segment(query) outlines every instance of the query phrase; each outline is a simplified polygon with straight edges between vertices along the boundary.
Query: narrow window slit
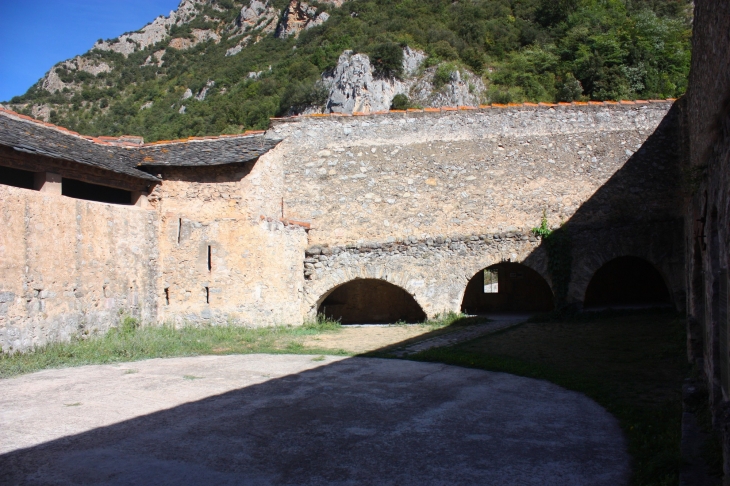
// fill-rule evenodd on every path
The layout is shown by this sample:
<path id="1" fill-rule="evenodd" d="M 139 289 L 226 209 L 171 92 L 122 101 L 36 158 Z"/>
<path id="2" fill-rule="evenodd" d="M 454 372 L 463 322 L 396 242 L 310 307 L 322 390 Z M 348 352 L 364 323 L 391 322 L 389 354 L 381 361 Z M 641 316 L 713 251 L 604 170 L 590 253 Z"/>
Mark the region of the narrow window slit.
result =
<path id="1" fill-rule="evenodd" d="M 209 304 L 210 302 L 210 291 L 209 287 L 205 287 L 205 294 L 206 304 Z"/>
<path id="2" fill-rule="evenodd" d="M 181 240 L 182 224 L 182 220 L 180 217 L 178 221 L 177 238 L 177 243 L 180 244 Z"/>
<path id="3" fill-rule="evenodd" d="M 212 270 L 212 250 L 211 246 L 208 246 L 207 256 L 207 260 L 208 270 L 210 273 Z"/>
<path id="4" fill-rule="evenodd" d="M 169 288 L 165 288 L 164 290 L 165 296 L 166 305 L 170 305 L 170 301 Z"/>

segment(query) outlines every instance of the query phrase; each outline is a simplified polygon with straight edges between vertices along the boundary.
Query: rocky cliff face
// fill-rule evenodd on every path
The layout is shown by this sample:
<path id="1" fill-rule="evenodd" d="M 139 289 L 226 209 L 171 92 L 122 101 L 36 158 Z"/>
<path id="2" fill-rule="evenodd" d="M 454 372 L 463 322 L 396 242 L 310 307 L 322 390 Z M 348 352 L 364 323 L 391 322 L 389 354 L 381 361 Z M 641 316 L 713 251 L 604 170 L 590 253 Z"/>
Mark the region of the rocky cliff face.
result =
<path id="1" fill-rule="evenodd" d="M 346 51 L 340 56 L 338 64 L 333 73 L 324 76 L 323 80 L 329 88 L 329 94 L 324 111 L 333 113 L 374 112 L 389 110 L 395 96 L 401 94 L 408 96 L 412 104 L 427 107 L 456 106 L 478 106 L 484 95 L 485 87 L 481 79 L 467 70 L 454 68 L 448 71 L 448 78 L 445 82 L 434 79 L 439 68 L 435 66 L 420 72 L 426 57 L 425 53 L 405 47 L 403 59 L 403 79 L 389 78 L 379 78 L 375 76 L 368 55 Z"/>
<path id="2" fill-rule="evenodd" d="M 279 12 L 274 8 L 269 5 L 267 1 L 252 0 L 249 5 L 244 5 L 236 21 L 237 26 L 242 32 L 246 32 L 257 29 L 261 29 L 265 33 L 273 32 L 276 28 L 275 20 L 279 17 Z"/>
<path id="3" fill-rule="evenodd" d="M 112 70 L 111 66 L 103 61 L 88 59 L 77 55 L 75 58 L 60 63 L 43 78 L 42 83 L 42 88 L 52 93 L 63 90 L 66 87 L 72 87 L 71 83 L 65 83 L 61 78 L 61 73 L 65 72 L 80 71 L 88 73 L 94 76 L 104 72 L 108 72 Z"/>
<path id="4" fill-rule="evenodd" d="M 319 12 L 317 8 L 306 3 L 296 0 L 292 0 L 285 11 L 279 24 L 276 30 L 276 36 L 280 38 L 285 38 L 293 35 L 297 35 L 303 30 L 311 28 L 322 24 L 329 19 L 329 15 L 325 12 Z"/>
<path id="5" fill-rule="evenodd" d="M 337 67 L 331 77 L 325 77 L 325 82 L 330 85 L 329 96 L 325 108 L 327 112 L 342 113 L 365 112 L 374 112 L 388 110 L 395 95 L 407 92 L 407 86 L 398 79 L 374 79 L 369 57 L 364 54 L 355 54 L 348 50 L 340 56 Z"/>
<path id="6" fill-rule="evenodd" d="M 168 17 L 160 16 L 151 23 L 136 32 L 121 35 L 116 39 L 109 41 L 99 41 L 94 45 L 93 49 L 108 50 L 118 52 L 126 56 L 137 50 L 143 49 L 162 41 L 168 36 L 172 26 L 180 25 L 186 22 L 189 22 L 195 18 L 197 14 L 197 7 L 201 4 L 210 3 L 206 0 L 182 0 L 177 10 L 171 11 Z"/>

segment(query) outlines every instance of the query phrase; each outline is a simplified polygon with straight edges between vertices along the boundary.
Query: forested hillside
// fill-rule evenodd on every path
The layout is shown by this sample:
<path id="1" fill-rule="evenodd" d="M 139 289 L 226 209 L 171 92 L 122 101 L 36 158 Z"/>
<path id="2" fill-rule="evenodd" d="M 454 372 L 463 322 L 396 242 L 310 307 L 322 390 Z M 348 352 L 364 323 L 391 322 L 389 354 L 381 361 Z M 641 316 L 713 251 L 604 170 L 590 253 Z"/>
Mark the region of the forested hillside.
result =
<path id="1" fill-rule="evenodd" d="M 103 135 L 137 134 L 149 141 L 199 135 L 234 133 L 268 126 L 269 117 L 324 107 L 330 91 L 323 74 L 331 72 L 345 49 L 367 54 L 378 78 L 403 78 L 403 47 L 422 51 L 428 56 L 419 69 L 433 69 L 432 88 L 438 91 L 459 69 L 482 79 L 484 88 L 477 93 L 482 103 L 668 98 L 680 96 L 686 88 L 690 60 L 691 6 L 688 0 L 338 0 L 304 2 L 281 0 L 184 0 L 170 19 L 161 18 L 140 31 L 97 43 L 89 53 L 57 65 L 24 95 L 10 100 L 8 107 L 86 134 Z M 408 106 L 408 97 L 400 96 L 398 106 Z"/>

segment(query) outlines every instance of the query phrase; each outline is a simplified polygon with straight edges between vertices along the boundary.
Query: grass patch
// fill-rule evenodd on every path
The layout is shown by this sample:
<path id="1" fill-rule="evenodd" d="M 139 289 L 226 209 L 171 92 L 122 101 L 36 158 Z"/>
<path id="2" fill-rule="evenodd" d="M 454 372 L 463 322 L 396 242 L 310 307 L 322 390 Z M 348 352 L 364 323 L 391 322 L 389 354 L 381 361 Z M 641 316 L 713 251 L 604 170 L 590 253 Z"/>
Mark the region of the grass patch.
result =
<path id="1" fill-rule="evenodd" d="M 351 354 L 341 350 L 335 351 L 306 347 L 301 343 L 306 337 L 318 334 L 336 332 L 342 327 L 339 323 L 319 318 L 299 327 L 287 326 L 256 328 L 233 326 L 198 327 L 188 326 L 176 329 L 170 326 L 159 326 L 141 327 L 134 319 L 124 318 L 119 325 L 102 336 L 94 336 L 61 343 L 51 343 L 26 353 L 0 354 L 0 378 L 6 378 L 45 369 L 89 365 L 139 361 L 144 359 L 209 355 L 245 354 L 259 353 L 332 354 L 346 355 Z"/>
<path id="2" fill-rule="evenodd" d="M 681 389 L 683 381 L 691 372 L 685 356 L 685 332 L 683 319 L 675 313 L 655 311 L 635 313 L 582 315 L 560 321 L 531 322 L 451 347 L 430 350 L 414 355 L 410 359 L 445 363 L 542 379 L 585 394 L 603 406 L 618 419 L 628 440 L 629 453 L 633 456 L 633 485 L 676 485 L 678 481 L 681 459 L 680 449 L 682 404 Z"/>

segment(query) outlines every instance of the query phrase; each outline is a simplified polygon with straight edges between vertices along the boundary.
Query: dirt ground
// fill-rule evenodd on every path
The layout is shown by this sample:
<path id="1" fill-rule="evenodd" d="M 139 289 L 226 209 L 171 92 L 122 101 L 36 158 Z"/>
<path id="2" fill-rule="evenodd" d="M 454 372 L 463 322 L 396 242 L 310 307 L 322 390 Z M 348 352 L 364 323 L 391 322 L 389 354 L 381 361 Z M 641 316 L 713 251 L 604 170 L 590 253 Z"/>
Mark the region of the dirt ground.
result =
<path id="1" fill-rule="evenodd" d="M 414 325 L 372 326 L 343 326 L 343 330 L 333 333 L 327 333 L 309 337 L 303 341 L 303 345 L 307 347 L 345 351 L 358 354 L 372 351 L 429 333 L 433 330 L 429 325 Z"/>
<path id="2" fill-rule="evenodd" d="M 1 381 L 0 408 L 0 485 L 86 485 L 93 486 L 209 484 L 224 486 L 359 484 L 422 486 L 454 484 L 544 486 L 626 486 L 631 463 L 618 421 L 591 399 L 545 381 L 442 364 L 390 359 L 333 356 L 248 354 L 147 360 L 130 363 L 47 370 Z M 385 328 L 386 335 L 404 329 Z"/>

